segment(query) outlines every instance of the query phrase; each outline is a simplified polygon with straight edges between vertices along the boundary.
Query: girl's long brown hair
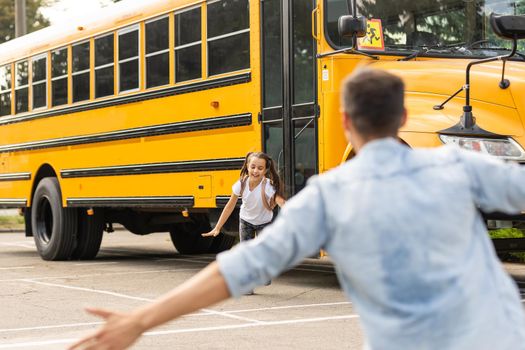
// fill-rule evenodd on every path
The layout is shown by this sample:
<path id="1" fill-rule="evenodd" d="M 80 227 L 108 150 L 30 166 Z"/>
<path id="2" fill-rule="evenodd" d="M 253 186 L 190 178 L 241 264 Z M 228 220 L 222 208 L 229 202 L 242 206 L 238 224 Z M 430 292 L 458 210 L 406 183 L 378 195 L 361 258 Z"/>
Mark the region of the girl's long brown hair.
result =
<path id="1" fill-rule="evenodd" d="M 242 182 L 248 175 L 248 164 L 252 158 L 264 159 L 266 166 L 266 172 L 265 176 L 268 175 L 271 184 L 275 189 L 276 192 L 273 198 L 274 200 L 277 195 L 284 198 L 283 184 L 278 173 L 276 169 L 275 163 L 270 156 L 263 152 L 250 152 L 246 155 L 240 174 L 240 178 Z"/>

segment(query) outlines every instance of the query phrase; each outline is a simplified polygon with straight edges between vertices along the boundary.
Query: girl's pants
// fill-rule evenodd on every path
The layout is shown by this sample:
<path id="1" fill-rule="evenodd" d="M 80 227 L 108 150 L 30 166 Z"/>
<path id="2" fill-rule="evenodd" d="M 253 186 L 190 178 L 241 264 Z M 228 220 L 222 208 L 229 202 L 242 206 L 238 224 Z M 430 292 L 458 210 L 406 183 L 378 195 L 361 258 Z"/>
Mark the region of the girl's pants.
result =
<path id="1" fill-rule="evenodd" d="M 270 224 L 271 222 L 266 223 L 258 225 L 254 225 L 248 222 L 241 219 L 240 218 L 239 234 L 241 243 L 243 241 L 253 239 L 261 232 L 263 228 Z"/>
<path id="2" fill-rule="evenodd" d="M 266 223 L 258 225 L 254 225 L 248 222 L 241 219 L 240 220 L 240 225 L 239 230 L 240 242 L 245 241 L 253 239 L 263 230 L 263 228 L 270 224 L 271 222 Z M 266 281 L 265 285 L 269 285 L 271 284 L 271 280 L 267 282 Z M 253 291 L 250 293 L 253 294 Z"/>

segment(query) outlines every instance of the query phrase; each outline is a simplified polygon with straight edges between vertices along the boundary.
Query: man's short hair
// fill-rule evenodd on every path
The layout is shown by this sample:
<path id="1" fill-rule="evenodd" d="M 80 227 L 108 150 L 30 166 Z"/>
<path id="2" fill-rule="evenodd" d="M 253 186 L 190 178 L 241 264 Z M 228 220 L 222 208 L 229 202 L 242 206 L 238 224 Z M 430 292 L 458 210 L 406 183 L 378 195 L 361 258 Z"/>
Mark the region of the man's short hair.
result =
<path id="1" fill-rule="evenodd" d="M 391 136 L 396 135 L 401 123 L 401 120 L 404 113 L 404 84 L 401 78 L 388 72 L 376 69 L 366 68 L 362 68 L 357 70 L 346 79 L 343 84 L 342 104 L 347 117 L 351 118 L 354 126 L 358 133 L 364 136 Z"/>

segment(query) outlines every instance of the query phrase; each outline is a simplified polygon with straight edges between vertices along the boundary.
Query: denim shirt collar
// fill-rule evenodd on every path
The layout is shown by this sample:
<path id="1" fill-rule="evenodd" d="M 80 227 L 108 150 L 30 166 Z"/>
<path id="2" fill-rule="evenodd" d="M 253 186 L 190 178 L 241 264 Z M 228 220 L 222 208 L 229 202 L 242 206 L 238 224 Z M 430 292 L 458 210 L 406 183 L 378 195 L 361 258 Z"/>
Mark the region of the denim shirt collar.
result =
<path id="1" fill-rule="evenodd" d="M 383 138 L 377 139 L 367 142 L 358 153 L 358 157 L 364 156 L 368 157 L 372 154 L 386 154 L 386 155 L 398 152 L 404 145 L 402 144 L 396 139 L 392 137 L 387 137 Z"/>

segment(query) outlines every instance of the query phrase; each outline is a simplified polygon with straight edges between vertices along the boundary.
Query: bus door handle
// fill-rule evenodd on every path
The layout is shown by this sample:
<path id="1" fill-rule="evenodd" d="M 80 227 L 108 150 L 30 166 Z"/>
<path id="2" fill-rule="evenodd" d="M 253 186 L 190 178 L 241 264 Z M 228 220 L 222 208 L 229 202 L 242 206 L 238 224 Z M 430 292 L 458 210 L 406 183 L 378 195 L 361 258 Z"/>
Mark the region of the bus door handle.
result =
<path id="1" fill-rule="evenodd" d="M 317 16 L 319 8 L 318 5 L 314 8 L 314 9 L 311 14 L 312 26 L 312 37 L 317 41 L 319 41 L 319 38 L 317 32 L 317 27 L 315 19 L 319 16 Z"/>

